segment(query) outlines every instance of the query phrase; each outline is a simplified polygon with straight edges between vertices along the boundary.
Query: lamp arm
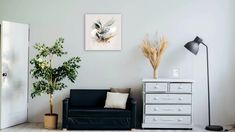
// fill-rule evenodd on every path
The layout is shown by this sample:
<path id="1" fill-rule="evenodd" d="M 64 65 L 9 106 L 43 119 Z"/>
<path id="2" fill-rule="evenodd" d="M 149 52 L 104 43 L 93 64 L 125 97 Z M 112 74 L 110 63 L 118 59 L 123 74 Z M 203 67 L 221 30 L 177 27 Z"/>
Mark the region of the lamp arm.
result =
<path id="1" fill-rule="evenodd" d="M 206 48 L 207 63 L 207 79 L 208 93 L 208 113 L 209 127 L 211 125 L 211 121 L 209 120 L 211 120 L 210 105 L 210 85 L 209 81 L 210 83 L 209 76 L 209 59 L 208 46 L 202 42 L 201 44 L 205 46 Z"/>
<path id="2" fill-rule="evenodd" d="M 208 49 L 208 46 L 203 42 L 200 43 L 203 45 Z"/>

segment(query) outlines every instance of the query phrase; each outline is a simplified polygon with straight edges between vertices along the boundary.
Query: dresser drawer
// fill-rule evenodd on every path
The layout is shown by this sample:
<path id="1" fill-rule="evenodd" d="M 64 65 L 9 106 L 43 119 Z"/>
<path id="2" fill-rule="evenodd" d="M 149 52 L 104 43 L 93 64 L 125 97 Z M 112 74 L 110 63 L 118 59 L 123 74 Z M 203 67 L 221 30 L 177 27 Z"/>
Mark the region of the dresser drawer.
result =
<path id="1" fill-rule="evenodd" d="M 145 108 L 145 113 L 148 114 L 191 114 L 191 105 L 146 105 Z"/>
<path id="2" fill-rule="evenodd" d="M 192 100 L 191 95 L 192 94 L 146 94 L 146 103 L 173 103 L 171 104 L 178 103 L 191 103 Z"/>
<path id="3" fill-rule="evenodd" d="M 170 92 L 183 92 L 188 93 L 192 92 L 192 88 L 191 83 L 170 83 Z"/>
<path id="4" fill-rule="evenodd" d="M 191 116 L 146 116 L 145 119 L 145 123 L 156 124 L 191 124 Z"/>
<path id="5" fill-rule="evenodd" d="M 166 92 L 167 90 L 167 83 L 145 83 L 145 91 L 147 92 L 151 91 Z"/>

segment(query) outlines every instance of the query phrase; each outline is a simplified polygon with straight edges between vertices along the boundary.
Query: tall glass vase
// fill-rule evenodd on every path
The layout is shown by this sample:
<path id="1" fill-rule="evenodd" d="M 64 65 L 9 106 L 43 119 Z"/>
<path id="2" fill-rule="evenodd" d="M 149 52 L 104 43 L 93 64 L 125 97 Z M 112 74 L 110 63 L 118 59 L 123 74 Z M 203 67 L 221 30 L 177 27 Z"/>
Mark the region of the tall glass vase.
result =
<path id="1" fill-rule="evenodd" d="M 155 68 L 153 70 L 153 78 L 156 79 L 158 78 L 158 70 L 159 69 Z"/>

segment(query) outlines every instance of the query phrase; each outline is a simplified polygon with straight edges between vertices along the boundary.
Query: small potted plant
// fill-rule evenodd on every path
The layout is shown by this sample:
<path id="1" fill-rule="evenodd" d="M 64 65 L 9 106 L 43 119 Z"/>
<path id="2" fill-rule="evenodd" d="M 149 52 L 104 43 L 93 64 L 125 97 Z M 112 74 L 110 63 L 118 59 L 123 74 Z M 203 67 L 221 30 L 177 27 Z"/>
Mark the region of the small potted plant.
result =
<path id="1" fill-rule="evenodd" d="M 37 43 L 34 47 L 37 51 L 37 53 L 35 57 L 31 59 L 30 63 L 33 67 L 30 71 L 30 73 L 36 80 L 33 84 L 31 96 L 33 99 L 35 96 L 39 96 L 43 94 L 48 94 L 49 98 L 50 112 L 44 115 L 44 127 L 48 129 L 57 129 L 58 114 L 53 113 L 53 95 L 56 91 L 61 90 L 67 87 L 62 81 L 64 80 L 62 79 L 68 78 L 73 84 L 78 74 L 78 72 L 77 71 L 79 67 L 80 57 L 73 57 L 67 61 L 63 62 L 64 63 L 60 66 L 56 67 L 53 66 L 54 58 L 55 57 L 60 57 L 68 53 L 63 51 L 63 47 L 64 39 L 60 38 L 55 41 L 55 43 L 53 46 L 49 47 L 44 44 Z"/>

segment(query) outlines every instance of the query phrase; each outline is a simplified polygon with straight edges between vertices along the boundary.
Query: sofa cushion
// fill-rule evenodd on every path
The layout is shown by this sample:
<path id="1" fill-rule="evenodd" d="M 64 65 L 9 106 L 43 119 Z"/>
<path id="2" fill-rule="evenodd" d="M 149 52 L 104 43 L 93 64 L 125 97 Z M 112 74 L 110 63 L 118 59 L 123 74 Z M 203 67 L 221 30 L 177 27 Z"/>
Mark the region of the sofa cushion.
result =
<path id="1" fill-rule="evenodd" d="M 131 90 L 131 88 L 110 88 L 111 93 L 112 92 L 119 93 L 126 93 L 130 94 Z"/>
<path id="2" fill-rule="evenodd" d="M 127 93 L 117 93 L 107 92 L 107 95 L 104 108 L 115 108 L 126 109 L 126 105 L 129 94 Z"/>
<path id="3" fill-rule="evenodd" d="M 118 109 L 102 108 L 70 108 L 68 112 L 69 116 L 76 117 L 83 117 L 81 116 L 86 117 L 130 117 L 131 111 L 129 110 Z"/>
<path id="4" fill-rule="evenodd" d="M 71 89 L 70 92 L 70 104 L 71 106 L 88 107 L 103 107 L 105 103 L 106 95 L 109 90 L 94 90 L 96 89 L 89 90 L 81 89 L 83 90 L 79 89 Z"/>
<path id="5" fill-rule="evenodd" d="M 95 117 L 89 116 L 91 117 L 68 117 L 68 124 L 69 124 L 67 128 L 69 130 L 100 130 L 98 131 L 106 130 L 110 131 L 111 130 L 116 130 L 114 131 L 120 130 L 124 130 L 131 129 L 131 118 L 129 117 L 120 117 L 122 118 L 116 117 L 103 117 L 105 118 L 99 117 Z"/>

